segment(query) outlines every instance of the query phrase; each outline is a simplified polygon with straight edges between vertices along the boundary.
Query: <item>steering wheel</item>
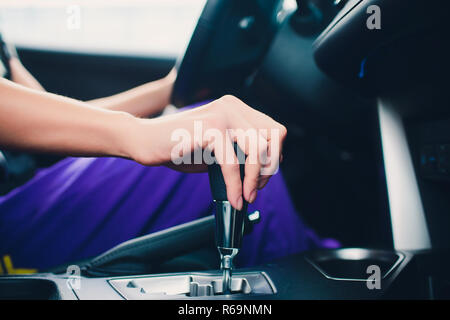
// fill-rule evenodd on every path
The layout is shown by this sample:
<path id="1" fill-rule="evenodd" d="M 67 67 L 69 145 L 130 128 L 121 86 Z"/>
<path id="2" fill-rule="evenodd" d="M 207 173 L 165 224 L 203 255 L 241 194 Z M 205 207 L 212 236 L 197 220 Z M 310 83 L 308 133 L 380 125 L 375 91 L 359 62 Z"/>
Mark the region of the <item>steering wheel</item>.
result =
<path id="1" fill-rule="evenodd" d="M 268 49 L 273 38 L 280 26 L 277 16 L 282 8 L 283 0 L 208 0 L 204 8 L 185 52 L 181 59 L 177 61 L 176 68 L 178 73 L 171 99 L 175 106 L 180 107 L 200 101 L 217 98 L 225 94 L 237 94 L 247 78 L 255 71 Z"/>

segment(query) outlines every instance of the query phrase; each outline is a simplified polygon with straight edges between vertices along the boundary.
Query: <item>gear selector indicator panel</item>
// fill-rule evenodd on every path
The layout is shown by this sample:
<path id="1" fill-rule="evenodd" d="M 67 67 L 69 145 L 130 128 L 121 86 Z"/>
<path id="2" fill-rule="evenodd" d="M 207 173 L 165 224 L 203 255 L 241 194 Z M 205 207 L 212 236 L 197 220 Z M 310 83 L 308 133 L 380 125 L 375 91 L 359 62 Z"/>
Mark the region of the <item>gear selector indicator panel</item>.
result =
<path id="1" fill-rule="evenodd" d="M 136 300 L 174 298 L 195 298 L 224 295 L 221 275 L 210 273 L 191 273 L 193 274 L 170 275 L 160 275 L 140 277 L 134 277 L 114 279 L 108 281 L 111 286 L 124 298 L 128 300 Z M 276 290 L 267 274 L 260 272 L 252 272 L 250 273 L 236 273 L 231 282 L 231 293 L 226 293 L 233 295 L 270 295 L 276 293 Z"/>

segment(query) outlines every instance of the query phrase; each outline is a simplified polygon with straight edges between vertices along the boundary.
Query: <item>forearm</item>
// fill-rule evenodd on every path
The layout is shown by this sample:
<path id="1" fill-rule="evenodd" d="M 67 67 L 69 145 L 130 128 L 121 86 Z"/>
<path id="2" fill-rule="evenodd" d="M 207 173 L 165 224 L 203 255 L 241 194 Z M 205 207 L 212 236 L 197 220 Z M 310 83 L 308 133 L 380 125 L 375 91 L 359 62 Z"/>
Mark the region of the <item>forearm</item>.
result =
<path id="1" fill-rule="evenodd" d="M 174 80 L 170 77 L 166 77 L 159 80 L 151 82 L 118 94 L 112 96 L 89 101 L 87 103 L 97 107 L 115 111 L 124 111 L 138 117 L 147 117 L 162 111 L 170 102 L 170 97 Z"/>
<path id="2" fill-rule="evenodd" d="M 124 111 L 139 117 L 147 117 L 162 111 L 169 103 L 173 85 L 176 77 L 176 72 L 173 70 L 164 78 L 154 81 L 115 95 L 88 101 L 90 105 L 97 107 L 114 111 Z M 10 65 L 12 76 L 11 80 L 28 88 L 42 91 L 46 91 L 43 87 L 21 63 L 15 56 L 10 59 Z"/>
<path id="3" fill-rule="evenodd" d="M 99 109 L 82 102 L 67 98 L 22 87 L 4 79 L 0 79 L 0 94 L 2 98 L 0 102 L 0 145 L 7 147 L 48 152 L 53 152 L 70 155 L 83 155 L 87 156 L 100 155 L 131 157 L 126 148 L 127 136 L 132 131 L 135 118 L 126 113 Z"/>
<path id="4" fill-rule="evenodd" d="M 22 64 L 19 59 L 15 57 L 11 57 L 9 61 L 10 66 L 11 70 L 11 80 L 28 88 L 29 88 L 41 91 L 46 91 L 42 86 L 33 76 Z"/>

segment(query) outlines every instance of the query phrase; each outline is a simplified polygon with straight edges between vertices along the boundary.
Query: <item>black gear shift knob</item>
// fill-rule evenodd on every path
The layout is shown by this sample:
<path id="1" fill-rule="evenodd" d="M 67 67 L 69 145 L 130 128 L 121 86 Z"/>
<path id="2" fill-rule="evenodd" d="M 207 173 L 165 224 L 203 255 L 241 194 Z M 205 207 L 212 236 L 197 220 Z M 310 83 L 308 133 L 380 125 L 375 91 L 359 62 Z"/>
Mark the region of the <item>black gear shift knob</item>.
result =
<path id="1" fill-rule="evenodd" d="M 219 248 L 239 249 L 240 247 L 244 228 L 244 224 L 246 216 L 248 203 L 244 200 L 242 210 L 237 210 L 232 207 L 227 198 L 227 191 L 223 175 L 219 164 L 215 163 L 208 166 L 208 169 L 210 185 L 213 198 L 216 204 L 216 243 Z M 245 171 L 245 155 L 238 146 L 237 143 L 234 143 L 234 148 L 240 164 L 241 181 L 243 182 Z"/>
<path id="2" fill-rule="evenodd" d="M 239 251 L 244 233 L 244 225 L 246 217 L 248 204 L 244 199 L 242 210 L 237 210 L 232 207 L 227 197 L 227 191 L 223 175 L 219 164 L 215 163 L 208 166 L 208 170 L 211 190 L 216 207 L 216 214 L 215 212 L 216 224 L 215 239 L 221 258 L 221 267 L 224 271 L 224 292 L 229 292 L 231 285 L 231 280 L 232 260 Z M 234 147 L 240 166 L 241 180 L 243 183 L 245 172 L 245 155 L 235 142 Z"/>

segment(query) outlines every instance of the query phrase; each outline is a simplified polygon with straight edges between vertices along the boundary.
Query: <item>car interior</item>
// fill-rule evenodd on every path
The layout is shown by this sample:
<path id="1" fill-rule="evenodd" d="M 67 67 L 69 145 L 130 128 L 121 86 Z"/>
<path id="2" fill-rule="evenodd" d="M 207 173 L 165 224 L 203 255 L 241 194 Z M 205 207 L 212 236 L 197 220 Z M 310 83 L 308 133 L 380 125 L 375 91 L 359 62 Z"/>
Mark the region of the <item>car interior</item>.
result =
<path id="1" fill-rule="evenodd" d="M 86 300 L 95 299 L 127 300 L 168 299 L 180 300 L 305 299 L 450 299 L 450 278 L 446 271 L 450 265 L 450 214 L 450 112 L 447 94 L 450 48 L 447 44 L 449 28 L 446 18 L 449 7 L 448 1 L 390 0 L 298 0 L 295 10 L 284 10 L 281 0 L 207 0 L 184 53 L 176 59 L 171 57 L 74 52 L 16 46 L 21 61 L 48 91 L 83 100 L 93 99 L 113 94 L 162 77 L 175 65 L 178 72 L 171 103 L 177 108 L 231 94 L 285 125 L 288 131 L 281 168 L 296 208 L 308 225 L 322 237 L 338 239 L 343 248 L 310 251 L 279 259 L 264 265 L 234 270 L 230 293 L 223 292 L 216 239 L 215 216 L 210 216 L 127 241 L 96 257 L 28 275 L 0 275 L 0 299 Z M 46 167 L 60 160 L 59 155 L 21 154 L 36 168 Z M 6 192 L 15 185 L 5 177 L 19 163 L 6 163 L 0 155 L 1 192 Z M 380 288 L 370 289 L 368 267 L 377 265 L 381 272 Z M 253 225 L 264 219 L 264 212 L 248 214 L 244 223 L 244 233 L 251 233 Z M 380 9 L 380 26 L 369 25 L 374 13 L 371 8 Z M 14 159 L 23 159 L 18 152 Z"/>

